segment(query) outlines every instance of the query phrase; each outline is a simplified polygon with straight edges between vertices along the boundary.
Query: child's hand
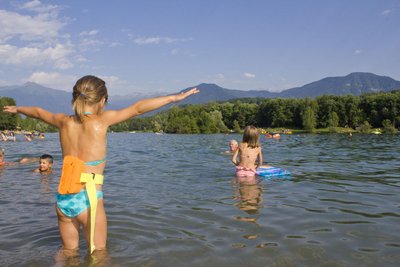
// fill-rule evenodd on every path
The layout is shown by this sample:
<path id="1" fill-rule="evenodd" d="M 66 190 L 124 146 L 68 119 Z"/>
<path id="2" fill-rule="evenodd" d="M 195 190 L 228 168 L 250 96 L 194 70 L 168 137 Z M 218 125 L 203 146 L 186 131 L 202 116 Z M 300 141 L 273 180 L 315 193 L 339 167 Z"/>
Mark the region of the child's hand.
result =
<path id="1" fill-rule="evenodd" d="M 17 107 L 15 106 L 4 106 L 3 109 L 4 113 L 5 112 L 16 114 L 17 112 Z"/>
<path id="2" fill-rule="evenodd" d="M 189 96 L 195 94 L 199 93 L 200 91 L 196 88 L 192 88 L 192 89 L 186 92 L 179 94 L 175 95 L 175 100 L 174 100 L 175 102 L 183 100 Z"/>

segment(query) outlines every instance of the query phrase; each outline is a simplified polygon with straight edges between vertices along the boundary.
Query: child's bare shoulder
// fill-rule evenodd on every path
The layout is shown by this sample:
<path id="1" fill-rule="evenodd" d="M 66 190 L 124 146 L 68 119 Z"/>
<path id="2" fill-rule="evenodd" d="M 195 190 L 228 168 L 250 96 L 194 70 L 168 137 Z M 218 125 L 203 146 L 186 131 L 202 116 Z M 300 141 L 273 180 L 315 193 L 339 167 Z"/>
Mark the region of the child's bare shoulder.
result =
<path id="1" fill-rule="evenodd" d="M 247 147 L 247 143 L 243 142 L 242 141 L 239 145 L 239 147 Z"/>

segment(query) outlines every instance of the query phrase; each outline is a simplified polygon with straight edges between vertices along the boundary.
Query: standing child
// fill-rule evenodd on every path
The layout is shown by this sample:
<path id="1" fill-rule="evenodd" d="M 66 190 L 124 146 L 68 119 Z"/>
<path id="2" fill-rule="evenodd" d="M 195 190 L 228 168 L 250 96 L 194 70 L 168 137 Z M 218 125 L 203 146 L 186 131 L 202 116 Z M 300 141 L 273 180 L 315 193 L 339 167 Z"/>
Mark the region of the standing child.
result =
<path id="1" fill-rule="evenodd" d="M 259 142 L 259 133 L 256 127 L 252 126 L 246 126 L 244 130 L 243 138 L 242 143 L 239 144 L 238 149 L 234 153 L 232 158 L 232 162 L 236 165 L 236 175 L 239 177 L 254 177 L 256 174 L 256 169 L 261 166 L 263 161 L 262 157 L 262 153 L 261 146 Z M 239 161 L 237 160 L 239 156 Z"/>
<path id="2" fill-rule="evenodd" d="M 102 250 L 106 249 L 107 231 L 107 222 L 104 208 L 102 187 L 103 181 L 103 173 L 106 163 L 106 137 L 109 126 L 125 121 L 131 118 L 159 108 L 171 103 L 179 101 L 199 92 L 195 87 L 185 93 L 141 100 L 124 109 L 103 111 L 109 95 L 104 81 L 94 76 L 84 76 L 77 81 L 73 89 L 72 98 L 72 105 L 75 115 L 55 114 L 38 107 L 27 107 L 5 106 L 3 111 L 11 113 L 20 113 L 30 117 L 39 119 L 59 129 L 60 140 L 63 158 L 63 164 L 59 187 L 56 195 L 58 222 L 63 248 L 69 250 L 77 250 L 79 243 L 79 231 L 81 224 L 91 253 L 95 250 Z"/>

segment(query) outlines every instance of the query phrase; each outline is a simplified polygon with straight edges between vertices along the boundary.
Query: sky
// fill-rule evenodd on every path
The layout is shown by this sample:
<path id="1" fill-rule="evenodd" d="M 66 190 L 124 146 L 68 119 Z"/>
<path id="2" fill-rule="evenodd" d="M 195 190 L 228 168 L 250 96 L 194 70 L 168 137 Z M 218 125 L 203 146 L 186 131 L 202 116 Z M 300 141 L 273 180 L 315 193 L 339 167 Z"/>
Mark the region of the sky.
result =
<path id="1" fill-rule="evenodd" d="M 244 90 L 266 90 L 276 92 L 310 83 L 326 77 L 344 76 L 352 72 L 370 72 L 400 80 L 400 0 L 336 0 L 332 1 L 310 0 L 130 0 L 103 1 L 97 0 L 66 0 L 40 1 L 0 0 L 0 86 L 19 85 L 28 82 L 34 82 L 51 88 L 71 91 L 77 79 L 85 75 L 95 75 L 106 81 L 110 95 L 125 95 L 139 93 L 174 92 L 203 83 L 214 83 L 224 88 Z"/>

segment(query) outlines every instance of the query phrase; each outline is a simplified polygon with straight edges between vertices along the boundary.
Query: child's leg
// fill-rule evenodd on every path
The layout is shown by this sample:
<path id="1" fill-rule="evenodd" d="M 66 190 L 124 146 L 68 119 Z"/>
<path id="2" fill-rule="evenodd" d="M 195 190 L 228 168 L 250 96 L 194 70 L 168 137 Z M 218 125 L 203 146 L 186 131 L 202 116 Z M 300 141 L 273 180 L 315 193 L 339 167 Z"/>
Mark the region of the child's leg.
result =
<path id="1" fill-rule="evenodd" d="M 106 215 L 103 203 L 103 199 L 99 199 L 96 214 L 96 219 L 95 230 L 94 241 L 96 250 L 105 250 L 106 248 L 107 234 L 107 222 Z"/>
<path id="2" fill-rule="evenodd" d="M 96 212 L 96 219 L 94 233 L 94 240 L 95 250 L 106 250 L 107 232 L 107 225 L 106 216 L 103 203 L 103 199 L 99 199 Z M 83 224 L 84 235 L 89 247 L 90 241 L 90 211 L 86 211 L 82 213 L 77 217 L 79 222 Z"/>
<path id="3" fill-rule="evenodd" d="M 60 234 L 62 242 L 63 248 L 68 250 L 77 249 L 79 246 L 79 225 L 78 221 L 74 218 L 72 218 L 65 216 L 56 206 L 56 209 L 58 217 L 58 222 Z"/>

